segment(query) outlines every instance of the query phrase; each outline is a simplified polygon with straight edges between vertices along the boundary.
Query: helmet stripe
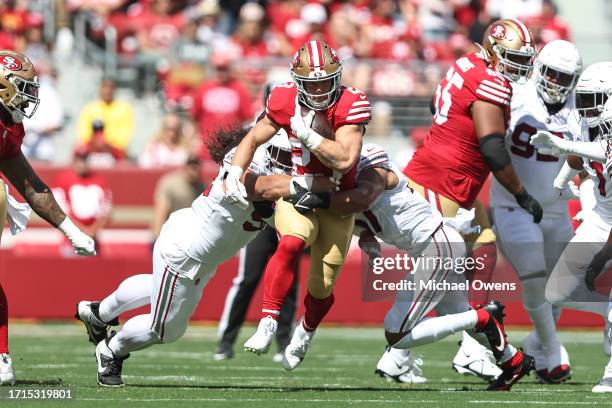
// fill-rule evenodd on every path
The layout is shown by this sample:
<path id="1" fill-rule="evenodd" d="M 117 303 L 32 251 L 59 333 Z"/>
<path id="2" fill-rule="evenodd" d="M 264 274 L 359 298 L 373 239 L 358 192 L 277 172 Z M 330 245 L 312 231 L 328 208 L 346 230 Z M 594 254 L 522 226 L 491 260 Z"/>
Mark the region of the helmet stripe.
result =
<path id="1" fill-rule="evenodd" d="M 318 51 L 317 50 L 317 45 L 316 41 L 310 41 L 308 47 L 308 48 L 310 63 L 311 70 L 312 70 L 316 67 L 318 67 L 321 65 Z"/>
<path id="2" fill-rule="evenodd" d="M 524 42 L 529 45 L 532 41 L 531 36 L 529 30 L 523 23 L 516 19 L 511 19 L 510 21 L 514 22 L 519 28 L 522 34 Z"/>

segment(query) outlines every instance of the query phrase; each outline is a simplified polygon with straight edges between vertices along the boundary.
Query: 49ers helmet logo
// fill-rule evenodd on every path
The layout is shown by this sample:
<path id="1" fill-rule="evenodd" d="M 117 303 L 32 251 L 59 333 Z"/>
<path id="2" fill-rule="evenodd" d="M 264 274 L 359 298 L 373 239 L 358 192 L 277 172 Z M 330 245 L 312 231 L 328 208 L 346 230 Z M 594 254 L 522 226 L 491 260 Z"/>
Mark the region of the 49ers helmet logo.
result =
<path id="1" fill-rule="evenodd" d="M 506 36 L 506 29 L 503 25 L 499 24 L 494 26 L 493 26 L 490 31 L 490 35 L 495 38 L 498 39 L 504 39 Z"/>
<path id="2" fill-rule="evenodd" d="M 5 68 L 12 71 L 17 71 L 21 70 L 22 66 L 21 62 L 17 59 L 11 56 L 6 55 L 0 57 L 0 65 Z"/>
<path id="3" fill-rule="evenodd" d="M 300 58 L 299 49 L 295 54 L 291 63 L 292 68 L 296 68 L 300 66 Z"/>

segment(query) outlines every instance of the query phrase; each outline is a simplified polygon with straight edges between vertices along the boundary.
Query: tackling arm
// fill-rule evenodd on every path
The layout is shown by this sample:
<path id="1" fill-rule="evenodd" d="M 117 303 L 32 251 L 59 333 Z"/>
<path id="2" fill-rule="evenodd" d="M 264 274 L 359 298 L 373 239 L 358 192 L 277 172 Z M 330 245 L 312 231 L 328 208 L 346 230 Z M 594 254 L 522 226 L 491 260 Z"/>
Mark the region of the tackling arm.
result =
<path id="1" fill-rule="evenodd" d="M 247 169 L 253 158 L 255 151 L 258 147 L 272 138 L 278 131 L 279 127 L 266 115 L 259 121 L 255 125 L 245 136 L 238 145 L 231 162 L 232 167 L 237 166 L 241 168 L 243 172 Z"/>
<path id="2" fill-rule="evenodd" d="M 330 208 L 344 214 L 358 213 L 367 210 L 371 205 L 383 192 L 386 186 L 386 174 L 388 170 L 376 167 L 372 167 L 361 172 L 357 180 L 357 187 L 353 189 L 332 194 L 330 204 Z"/>
<path id="3" fill-rule="evenodd" d="M 244 182 L 249 200 L 254 201 L 259 201 L 263 200 L 270 201 L 275 201 L 280 198 L 287 196 L 293 193 L 290 183 L 297 183 L 300 185 L 308 186 L 308 190 L 317 193 L 327 193 L 336 190 L 336 184 L 330 178 L 322 176 L 313 178 L 310 181 L 300 180 L 306 178 L 303 176 L 297 176 L 293 177 L 286 175 L 277 175 L 261 176 L 247 171 L 244 177 Z"/>

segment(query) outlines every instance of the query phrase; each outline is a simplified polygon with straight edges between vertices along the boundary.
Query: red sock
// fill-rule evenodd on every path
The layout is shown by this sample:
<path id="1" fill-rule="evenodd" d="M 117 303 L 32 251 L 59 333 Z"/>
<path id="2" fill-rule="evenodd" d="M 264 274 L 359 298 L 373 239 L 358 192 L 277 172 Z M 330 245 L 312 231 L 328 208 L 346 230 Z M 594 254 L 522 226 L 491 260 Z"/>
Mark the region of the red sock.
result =
<path id="1" fill-rule="evenodd" d="M 9 353 L 8 342 L 8 305 L 7 298 L 0 283 L 0 353 Z"/>
<path id="2" fill-rule="evenodd" d="M 471 281 L 478 280 L 487 283 L 492 281 L 492 275 L 496 265 L 497 259 L 497 249 L 495 243 L 488 243 L 472 250 L 472 257 L 481 261 L 483 265 L 483 268 L 478 268 L 474 267 L 471 271 L 469 279 Z M 471 301 L 480 304 L 486 304 L 489 300 L 489 292 L 484 290 L 472 291 L 470 294 Z"/>
<path id="3" fill-rule="evenodd" d="M 305 307 L 305 314 L 303 322 L 303 326 L 306 331 L 314 331 L 318 326 L 331 308 L 334 302 L 334 297 L 333 293 L 325 299 L 319 299 L 315 298 L 308 293 L 307 294 L 304 301 Z"/>
<path id="4" fill-rule="evenodd" d="M 479 330 L 483 328 L 487 323 L 489 320 L 490 316 L 488 312 L 484 309 L 480 308 L 475 310 L 477 314 L 477 322 L 475 328 L 475 329 Z"/>
<path id="5" fill-rule="evenodd" d="M 277 319 L 284 301 L 290 289 L 295 277 L 295 271 L 301 255 L 305 246 L 305 242 L 297 237 L 291 236 L 282 236 L 279 241 L 278 246 L 274 254 L 270 259 L 265 270 L 264 283 L 264 289 L 261 318 L 270 317 Z"/>
<path id="6" fill-rule="evenodd" d="M 508 360 L 502 364 L 502 369 L 503 369 L 511 367 L 515 367 L 521 363 L 523 359 L 524 355 L 523 354 L 520 350 L 517 350 L 515 354 Z"/>

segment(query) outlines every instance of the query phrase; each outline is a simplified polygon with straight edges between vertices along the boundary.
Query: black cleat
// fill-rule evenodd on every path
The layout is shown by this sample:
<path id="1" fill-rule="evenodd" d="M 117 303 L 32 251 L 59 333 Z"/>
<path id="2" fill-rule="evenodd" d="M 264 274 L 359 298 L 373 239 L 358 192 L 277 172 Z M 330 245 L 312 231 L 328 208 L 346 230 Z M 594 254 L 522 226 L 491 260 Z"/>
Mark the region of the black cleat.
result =
<path id="1" fill-rule="evenodd" d="M 97 380 L 99 385 L 106 387 L 123 387 L 124 385 L 121 377 L 123 362 L 125 359 L 129 358 L 129 354 L 124 357 L 115 356 L 108 346 L 109 338 L 99 343 L 96 349 L 96 353 L 95 353 L 97 364 Z"/>
<path id="2" fill-rule="evenodd" d="M 493 300 L 484 306 L 477 306 L 477 309 L 483 309 L 490 315 L 485 325 L 478 329 L 477 332 L 481 332 L 485 334 L 488 340 L 492 352 L 497 362 L 501 357 L 503 352 L 508 344 L 503 324 L 503 320 L 504 316 L 503 311 L 505 306 L 497 301 Z"/>
<path id="3" fill-rule="evenodd" d="M 76 306 L 75 318 L 84 324 L 89 338 L 89 341 L 96 345 L 107 338 L 107 333 L 110 326 L 120 324 L 116 318 L 112 321 L 108 323 L 103 322 L 100 318 L 98 311 L 100 302 L 81 301 Z"/>
<path id="4" fill-rule="evenodd" d="M 486 389 L 489 391 L 509 391 L 515 383 L 535 369 L 535 361 L 532 356 L 525 354 L 518 350 L 517 353 L 521 353 L 522 357 L 520 361 L 517 365 L 505 368 L 502 368 L 502 372 L 498 378 Z"/>

